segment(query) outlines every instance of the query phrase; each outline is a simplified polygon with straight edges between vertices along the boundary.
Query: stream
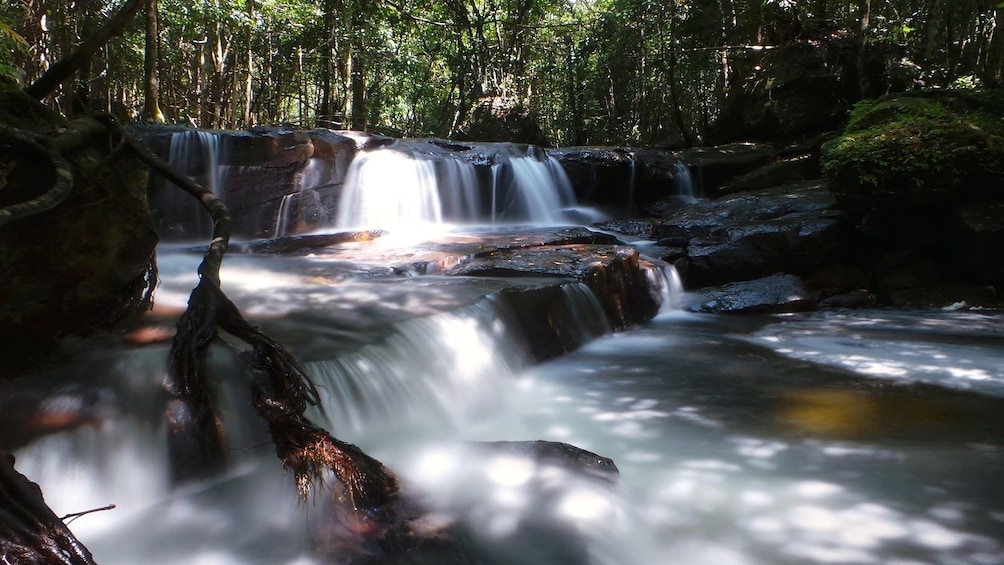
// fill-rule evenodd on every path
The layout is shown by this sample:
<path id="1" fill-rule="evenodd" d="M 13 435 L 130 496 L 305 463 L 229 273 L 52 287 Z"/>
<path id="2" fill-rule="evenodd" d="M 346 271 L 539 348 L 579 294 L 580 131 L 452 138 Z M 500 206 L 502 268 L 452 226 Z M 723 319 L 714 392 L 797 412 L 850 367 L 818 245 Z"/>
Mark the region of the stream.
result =
<path id="1" fill-rule="evenodd" d="M 801 314 L 737 316 L 689 313 L 670 267 L 652 261 L 644 275 L 661 293 L 662 311 L 648 322 L 614 333 L 596 295 L 582 281 L 544 276 L 446 276 L 427 265 L 448 266 L 477 255 L 493 231 L 450 230 L 443 218 L 554 224 L 597 215 L 577 208 L 559 165 L 508 144 L 509 162 L 478 168 L 454 155 L 434 166 L 427 148 L 397 155 L 374 152 L 357 159 L 344 199 L 360 210 L 324 213 L 347 227 L 413 227 L 416 231 L 286 254 L 229 252 L 221 270 L 222 288 L 247 318 L 303 361 L 321 393 L 324 406 L 308 417 L 386 464 L 427 508 L 425 526 L 463 524 L 479 563 L 516 565 L 1004 564 L 1004 328 L 1000 312 L 973 310 L 835 310 Z M 15 451 L 19 471 L 39 484 L 56 516 L 116 505 L 69 521 L 71 529 L 102 565 L 306 565 L 347 561 L 360 555 L 331 543 L 329 508 L 316 497 L 300 504 L 293 478 L 283 472 L 266 427 L 253 412 L 246 371 L 236 341 L 214 344 L 207 369 L 229 446 L 229 471 L 210 480 L 172 488 L 163 414 L 165 365 L 170 335 L 196 281 L 202 248 L 163 242 L 157 253 L 160 281 L 145 338 L 136 343 L 106 336 L 68 339 L 39 372 L 0 384 L 0 447 Z M 564 442 L 612 459 L 620 472 L 615 483 L 542 460 L 479 448 L 473 443 L 504 440 Z M 525 320 L 544 320 L 569 353 L 537 363 Z M 287 198 L 269 228 L 281 236 L 296 222 L 283 216 Z M 445 564 L 442 560 L 414 557 L 406 563 Z M 406 189 L 372 193 L 385 185 Z M 399 182 L 397 174 L 421 177 Z"/>
<path id="2" fill-rule="evenodd" d="M 547 540 L 519 535 L 528 519 L 573 531 L 585 563 L 631 565 L 645 563 L 1004 563 L 1004 331 L 997 313 L 973 311 L 838 311 L 792 315 L 728 317 L 668 309 L 647 324 L 619 333 L 604 333 L 602 316 L 588 290 L 567 284 L 568 316 L 588 331 L 579 350 L 534 366 L 516 344 L 501 305 L 491 298 L 502 281 L 386 276 L 377 262 L 355 262 L 348 278 L 344 262 L 323 254 L 304 257 L 238 255 L 228 258 L 222 273 L 225 290 L 252 320 L 303 356 L 325 395 L 326 413 L 313 415 L 338 437 L 355 443 L 396 471 L 407 486 L 428 494 L 436 513 L 471 525 L 496 563 L 567 563 L 566 547 L 547 550 Z M 80 517 L 70 525 L 100 563 L 315 563 L 311 540 L 321 511 L 297 503 L 291 478 L 282 474 L 263 425 L 251 413 L 246 387 L 229 376 L 240 372 L 231 350 L 217 347 L 212 363 L 233 454 L 232 472 L 209 482 L 171 490 L 158 404 L 167 344 L 136 347 L 86 341 L 68 345 L 44 385 L 23 385 L 17 394 L 39 397 L 40 412 L 86 414 L 89 424 L 36 439 L 17 448 L 18 470 L 38 482 L 57 515 L 114 504 L 116 509 Z M 564 441 L 614 459 L 621 473 L 616 487 L 602 487 L 527 461 L 476 457 L 464 450 L 470 440 L 537 440 Z M 182 308 L 200 255 L 170 246 L 161 250 L 160 309 Z"/>

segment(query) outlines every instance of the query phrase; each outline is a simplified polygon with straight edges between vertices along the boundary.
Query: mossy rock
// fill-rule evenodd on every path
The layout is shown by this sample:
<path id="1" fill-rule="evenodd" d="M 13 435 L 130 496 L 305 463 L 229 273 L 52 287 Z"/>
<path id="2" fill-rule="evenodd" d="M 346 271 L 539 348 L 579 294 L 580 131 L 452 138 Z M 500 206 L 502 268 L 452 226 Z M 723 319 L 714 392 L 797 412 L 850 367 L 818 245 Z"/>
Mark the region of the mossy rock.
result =
<path id="1" fill-rule="evenodd" d="M 832 181 L 832 190 L 840 206 L 854 210 L 935 208 L 970 201 L 1004 199 L 1004 95 L 998 92 L 946 91 L 947 92 L 907 94 L 860 102 L 856 105 L 843 135 L 823 147 L 823 168 Z"/>
<path id="2" fill-rule="evenodd" d="M 132 313 L 151 282 L 154 249 L 157 242 L 146 201 L 146 169 L 137 159 L 104 140 L 64 157 L 69 161 L 74 181 L 70 194 L 61 204 L 44 212 L 11 221 L 0 228 L 0 353 L 0 379 L 9 369 L 30 363 L 30 358 L 60 336 L 83 333 L 117 322 Z M 52 161 L 9 136 L 0 136 L 0 164 L 4 169 L 0 208 L 35 198 L 50 186 L 54 172 Z M 0 85 L 0 123 L 19 131 L 55 138 L 67 129 L 69 122 L 13 87 Z"/>

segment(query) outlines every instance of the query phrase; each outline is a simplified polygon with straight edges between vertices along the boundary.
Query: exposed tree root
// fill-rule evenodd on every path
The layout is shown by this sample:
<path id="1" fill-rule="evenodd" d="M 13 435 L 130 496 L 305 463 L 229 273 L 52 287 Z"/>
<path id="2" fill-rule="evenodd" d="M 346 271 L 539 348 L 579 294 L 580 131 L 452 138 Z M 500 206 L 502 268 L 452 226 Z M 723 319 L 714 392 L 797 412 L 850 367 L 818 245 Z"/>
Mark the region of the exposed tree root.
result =
<path id="1" fill-rule="evenodd" d="M 220 289 L 219 271 L 229 242 L 231 221 L 229 212 L 220 199 L 193 181 L 178 174 L 159 158 L 122 130 L 110 115 L 100 116 L 130 150 L 154 170 L 198 199 L 215 220 L 212 241 L 199 268 L 200 281 L 190 296 L 188 308 L 180 320 L 169 358 L 167 388 L 184 409 L 179 414 L 191 418 L 192 431 L 204 437 L 199 458 L 212 472 L 222 463 L 223 439 L 216 422 L 203 368 L 205 355 L 221 329 L 252 346 L 250 366 L 261 378 L 254 384 L 256 409 L 269 425 L 278 456 L 286 469 L 295 472 L 300 496 L 307 499 L 312 483 L 323 481 L 326 470 L 332 472 L 344 486 L 353 506 L 379 506 L 398 490 L 397 480 L 390 470 L 355 446 L 336 439 L 303 416 L 308 406 L 320 404 L 318 391 L 298 361 L 280 345 L 245 320 L 237 308 Z M 172 423 L 185 424 L 176 418 Z"/>
<path id="2" fill-rule="evenodd" d="M 48 160 L 54 173 L 54 178 L 51 186 L 41 194 L 25 201 L 0 207 L 0 226 L 21 218 L 40 213 L 53 208 L 63 202 L 72 190 L 73 178 L 70 166 L 62 156 L 43 137 L 31 134 L 25 131 L 0 124 L 0 149 L 6 148 L 5 152 L 12 156 L 15 152 L 11 145 L 21 145 Z M 13 168 L 17 163 L 0 163 Z"/>
<path id="3" fill-rule="evenodd" d="M 45 503 L 40 488 L 14 469 L 15 458 L 8 452 L 0 450 L 0 532 L 0 555 L 5 563 L 15 563 L 19 565 L 94 565 L 94 560 L 89 552 Z"/>

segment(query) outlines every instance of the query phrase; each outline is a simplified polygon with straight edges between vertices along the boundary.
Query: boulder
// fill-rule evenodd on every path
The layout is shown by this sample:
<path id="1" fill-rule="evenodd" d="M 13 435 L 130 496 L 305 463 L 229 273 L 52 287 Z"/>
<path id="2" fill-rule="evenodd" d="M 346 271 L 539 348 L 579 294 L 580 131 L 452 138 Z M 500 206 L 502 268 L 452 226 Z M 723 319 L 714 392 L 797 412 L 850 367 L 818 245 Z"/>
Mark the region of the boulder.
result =
<path id="1" fill-rule="evenodd" d="M 531 276 L 563 278 L 581 281 L 595 293 L 611 325 L 616 329 L 642 322 L 654 316 L 662 302 L 657 290 L 653 289 L 646 273 L 644 262 L 635 248 L 622 245 L 573 244 L 501 250 L 475 257 L 446 270 L 444 274 L 458 276 L 522 277 Z"/>
<path id="2" fill-rule="evenodd" d="M 20 362 L 30 362 L 32 351 L 44 350 L 57 338 L 108 327 L 129 317 L 145 305 L 155 283 L 154 252 L 158 239 L 151 223 L 145 191 L 147 168 L 128 151 L 117 151 L 95 138 L 90 117 L 68 122 L 19 91 L 0 89 L 0 123 L 7 124 L 0 139 L 0 209 L 37 198 L 60 178 L 57 165 L 33 138 L 38 135 L 53 143 L 73 147 L 66 174 L 74 179 L 68 195 L 61 203 L 45 211 L 9 221 L 0 228 L 0 374 Z"/>
<path id="3" fill-rule="evenodd" d="M 947 91 L 942 93 L 914 93 L 862 102 L 856 105 L 844 134 L 823 146 L 823 168 L 832 182 L 832 190 L 842 208 L 862 214 L 870 210 L 886 210 L 906 214 L 928 211 L 944 212 L 948 208 L 964 202 L 1004 200 L 1004 125 L 998 117 L 1004 112 L 1004 93 L 968 93 Z"/>
<path id="4" fill-rule="evenodd" d="M 833 258 L 846 241 L 847 220 L 844 214 L 834 209 L 834 201 L 823 182 L 806 182 L 792 185 L 785 185 L 765 191 L 740 193 L 716 200 L 703 202 L 678 210 L 656 228 L 661 244 L 669 244 L 673 247 L 686 246 L 686 255 L 674 262 L 686 287 L 694 288 L 762 277 L 777 272 L 805 274 Z"/>
<path id="5" fill-rule="evenodd" d="M 788 274 L 779 273 L 755 280 L 731 283 L 718 287 L 700 289 L 695 292 L 697 299 L 690 309 L 697 312 L 712 313 L 774 313 L 806 311 L 814 309 L 816 304 L 813 295 L 805 286 L 799 277 Z"/>
<path id="6" fill-rule="evenodd" d="M 478 100 L 468 113 L 467 118 L 453 137 L 460 140 L 469 140 L 525 143 L 543 146 L 551 145 L 529 108 L 516 100 L 499 96 L 488 96 Z"/>

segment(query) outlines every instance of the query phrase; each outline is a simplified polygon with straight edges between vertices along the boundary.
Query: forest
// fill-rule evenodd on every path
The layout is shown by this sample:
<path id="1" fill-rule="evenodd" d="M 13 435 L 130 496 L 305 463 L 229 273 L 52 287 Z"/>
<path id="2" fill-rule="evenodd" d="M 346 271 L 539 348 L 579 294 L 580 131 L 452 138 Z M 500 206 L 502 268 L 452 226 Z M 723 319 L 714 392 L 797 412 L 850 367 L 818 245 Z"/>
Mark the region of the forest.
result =
<path id="1" fill-rule="evenodd" d="M 790 41 L 880 43 L 901 49 L 901 62 L 917 69 L 916 88 L 999 86 L 1004 80 L 1004 3 L 993 0 L 689 0 L 379 0 L 205 0 L 193 3 L 176 0 L 145 0 L 145 16 L 133 18 L 121 35 L 90 57 L 73 81 L 66 82 L 46 102 L 65 114 L 106 110 L 124 121 L 154 121 L 221 129 L 244 129 L 268 123 L 364 130 L 402 137 L 459 135 L 472 108 L 491 99 L 532 115 L 551 145 L 643 145 L 673 147 L 698 144 L 731 90 L 738 89 L 765 52 Z M 102 24 L 123 2 L 96 0 L 16 0 L 0 6 L 0 76 L 28 85 Z"/>

